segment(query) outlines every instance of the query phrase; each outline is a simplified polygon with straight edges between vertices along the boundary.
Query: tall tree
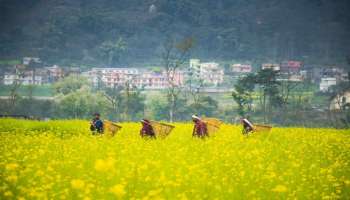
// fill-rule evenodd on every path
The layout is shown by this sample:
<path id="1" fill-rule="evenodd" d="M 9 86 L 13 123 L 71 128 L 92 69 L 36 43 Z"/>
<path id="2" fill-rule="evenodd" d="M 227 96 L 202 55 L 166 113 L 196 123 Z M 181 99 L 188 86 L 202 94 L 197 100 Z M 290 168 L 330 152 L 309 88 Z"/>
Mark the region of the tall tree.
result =
<path id="1" fill-rule="evenodd" d="M 182 91 L 182 87 L 177 82 L 176 77 L 180 67 L 189 59 L 190 51 L 194 45 L 194 38 L 185 38 L 178 42 L 177 42 L 172 38 L 168 38 L 164 45 L 162 57 L 163 65 L 164 69 L 166 73 L 168 85 L 167 92 L 167 99 L 169 106 L 169 121 L 172 122 L 174 121 L 174 117 L 177 107 L 177 103 L 179 99 L 180 92 Z"/>
<path id="2" fill-rule="evenodd" d="M 127 44 L 123 38 L 121 37 L 120 37 L 115 41 L 106 41 L 101 44 L 100 48 L 101 54 L 107 61 L 108 66 L 112 66 L 114 64 L 119 62 L 122 54 L 123 53 L 125 52 L 127 48 Z"/>
<path id="3" fill-rule="evenodd" d="M 279 92 L 279 88 L 280 82 L 277 81 L 277 74 L 279 73 L 271 69 L 263 69 L 258 72 L 256 76 L 256 83 L 259 87 L 261 96 L 261 101 L 262 110 L 264 114 L 264 122 L 271 121 L 272 109 L 273 107 L 277 107 L 281 106 L 282 102 L 281 96 L 280 96 Z"/>
<path id="4" fill-rule="evenodd" d="M 233 100 L 235 101 L 238 106 L 238 112 L 241 117 L 243 117 L 249 112 L 250 112 L 252 108 L 253 98 L 252 94 L 253 94 L 255 86 L 256 78 L 254 74 L 248 74 L 248 75 L 244 77 L 237 81 L 237 82 L 234 86 L 234 90 L 232 93 Z"/>

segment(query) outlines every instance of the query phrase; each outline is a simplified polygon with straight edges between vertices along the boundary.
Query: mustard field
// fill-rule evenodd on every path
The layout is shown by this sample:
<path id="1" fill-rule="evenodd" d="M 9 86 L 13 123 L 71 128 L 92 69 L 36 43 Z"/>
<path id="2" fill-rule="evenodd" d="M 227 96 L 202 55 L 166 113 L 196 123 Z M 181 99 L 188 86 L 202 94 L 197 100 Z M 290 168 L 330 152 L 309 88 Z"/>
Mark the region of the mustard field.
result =
<path id="1" fill-rule="evenodd" d="M 219 132 L 204 140 L 191 138 L 193 124 L 176 123 L 173 131 L 166 139 L 146 140 L 139 137 L 140 123 L 121 123 L 122 129 L 114 138 L 107 137 L 91 136 L 88 121 L 55 121 L 43 122 L 8 119 L 0 119 L 0 199 L 170 199 L 320 199 L 350 199 L 350 130 L 294 128 L 273 128 L 271 132 L 255 133 L 245 138 L 241 133 L 241 127 L 233 125 L 223 125 Z"/>

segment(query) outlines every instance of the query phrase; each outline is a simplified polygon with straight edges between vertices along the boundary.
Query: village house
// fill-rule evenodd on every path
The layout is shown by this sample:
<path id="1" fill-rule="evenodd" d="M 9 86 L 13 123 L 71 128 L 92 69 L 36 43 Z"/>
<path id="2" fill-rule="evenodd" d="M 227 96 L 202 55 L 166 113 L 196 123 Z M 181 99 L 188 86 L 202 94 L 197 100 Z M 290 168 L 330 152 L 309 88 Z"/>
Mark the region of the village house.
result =
<path id="1" fill-rule="evenodd" d="M 23 57 L 22 62 L 23 65 L 28 65 L 32 62 L 37 63 L 41 63 L 41 62 L 40 58 L 34 57 Z"/>
<path id="2" fill-rule="evenodd" d="M 274 71 L 280 71 L 280 64 L 272 63 L 263 63 L 261 67 L 263 69 L 272 69 Z"/>
<path id="3" fill-rule="evenodd" d="M 47 70 L 48 76 L 48 82 L 51 83 L 55 82 L 64 77 L 64 73 L 63 68 L 60 67 L 56 65 L 51 66 L 53 67 L 46 67 L 43 69 Z"/>
<path id="4" fill-rule="evenodd" d="M 252 65 L 248 64 L 232 64 L 231 67 L 232 72 L 235 74 L 240 74 L 251 73 L 253 68 L 252 69 Z"/>
<path id="5" fill-rule="evenodd" d="M 82 74 L 83 75 L 89 78 L 92 82 L 94 86 L 99 86 L 102 82 L 105 86 L 110 87 L 120 86 L 124 85 L 129 81 L 133 80 L 135 77 L 139 75 L 139 73 L 138 69 L 134 68 L 92 68 L 91 70 Z"/>
<path id="6" fill-rule="evenodd" d="M 204 85 L 205 84 L 218 86 L 216 85 L 223 83 L 224 79 L 224 70 L 220 67 L 218 63 L 213 62 L 201 63 L 199 59 L 191 59 L 190 62 L 190 67 L 187 75 L 194 79 L 203 80 Z"/>
<path id="7" fill-rule="evenodd" d="M 349 81 L 348 73 L 342 68 L 334 67 L 327 67 L 322 70 L 322 76 L 325 77 L 329 77 L 336 78 L 337 82 Z"/>
<path id="8" fill-rule="evenodd" d="M 299 61 L 283 61 L 280 66 L 280 69 L 281 73 L 285 73 L 292 74 L 290 73 L 298 74 L 300 71 L 303 65 L 303 63 Z"/>
<path id="9" fill-rule="evenodd" d="M 6 72 L 4 75 L 3 82 L 4 85 L 11 85 L 15 83 L 15 82 L 19 82 L 23 85 L 40 85 L 47 84 L 48 82 L 48 76 L 46 71 L 41 69 L 35 71 L 35 75 L 33 70 L 28 71 L 24 71 L 24 72 L 20 74 L 15 72 L 15 71 L 10 72 Z"/>
<path id="10" fill-rule="evenodd" d="M 165 89 L 169 87 L 168 77 L 164 71 L 160 72 L 155 72 L 147 70 L 143 70 L 135 68 L 93 68 L 92 70 L 87 72 L 83 72 L 82 75 L 88 77 L 96 88 L 100 83 L 108 87 L 124 86 L 128 83 L 135 87 L 139 88 L 150 89 Z M 184 73 L 180 71 L 174 74 L 174 85 L 183 85 L 184 81 Z"/>
<path id="11" fill-rule="evenodd" d="M 139 88 L 152 89 L 165 89 L 170 87 L 170 86 L 167 75 L 165 71 L 160 72 L 146 71 L 146 70 L 141 73 L 139 77 L 137 77 L 135 81 L 137 85 Z M 181 71 L 177 71 L 179 72 L 174 73 L 174 77 L 172 78 L 173 82 L 176 86 L 180 86 L 184 84 L 184 73 Z"/>
<path id="12" fill-rule="evenodd" d="M 325 78 L 321 78 L 321 82 L 320 83 L 319 88 L 321 92 L 326 92 L 330 90 L 328 89 L 332 86 L 333 86 L 337 84 L 337 79 L 333 77 L 323 77 Z"/>
<path id="13" fill-rule="evenodd" d="M 304 76 L 303 76 L 299 74 L 283 75 L 284 74 L 280 75 L 277 79 L 277 81 L 282 81 L 297 82 L 302 82 L 304 80 Z"/>
<path id="14" fill-rule="evenodd" d="M 323 68 L 323 69 L 321 73 L 320 86 L 320 91 L 323 92 L 327 92 L 331 86 L 333 86 L 339 83 L 349 81 L 348 73 L 343 69 L 342 68 L 332 67 Z"/>

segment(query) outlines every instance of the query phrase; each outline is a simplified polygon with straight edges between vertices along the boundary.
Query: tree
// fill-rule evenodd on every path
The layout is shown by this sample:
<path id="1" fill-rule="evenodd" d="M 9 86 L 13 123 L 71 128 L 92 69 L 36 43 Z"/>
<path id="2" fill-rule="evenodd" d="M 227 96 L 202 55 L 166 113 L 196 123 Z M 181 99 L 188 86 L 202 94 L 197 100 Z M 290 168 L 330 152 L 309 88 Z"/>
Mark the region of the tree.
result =
<path id="1" fill-rule="evenodd" d="M 167 101 L 169 105 L 169 118 L 170 122 L 174 122 L 174 117 L 176 114 L 176 110 L 178 107 L 177 103 L 179 99 L 179 95 L 182 89 L 176 81 L 176 76 L 180 67 L 182 66 L 189 57 L 190 51 L 194 45 L 194 38 L 186 38 L 177 43 L 173 38 L 168 38 L 164 45 L 164 49 L 162 57 L 163 65 L 164 69 L 166 73 L 168 85 L 167 92 Z"/>
<path id="2" fill-rule="evenodd" d="M 109 109 L 109 105 L 107 99 L 100 93 L 92 93 L 89 87 L 83 87 L 79 89 L 66 94 L 63 94 L 56 96 L 57 102 L 57 112 L 61 117 L 68 118 L 85 119 L 91 117 L 93 113 L 98 112 L 103 115 L 107 115 Z"/>
<path id="3" fill-rule="evenodd" d="M 192 97 L 193 105 L 199 105 L 199 103 L 201 95 L 201 89 L 203 88 L 204 84 L 204 80 L 195 76 L 194 77 L 194 73 L 191 68 L 188 73 L 188 80 L 186 80 L 185 85 L 186 83 L 186 88 L 188 92 L 188 94 Z M 195 111 L 194 109 L 195 113 L 197 113 L 196 109 Z M 196 106 L 192 107 L 195 108 Z"/>
<path id="4" fill-rule="evenodd" d="M 196 113 L 197 115 L 209 117 L 214 117 L 215 114 L 217 114 L 218 107 L 218 103 L 216 100 L 209 96 L 203 96 L 205 97 L 200 97 L 198 101 L 194 103 L 192 103 L 189 107 L 193 109 L 192 113 Z"/>
<path id="5" fill-rule="evenodd" d="M 54 86 L 53 85 L 56 94 L 61 94 L 65 95 L 78 90 L 82 88 L 83 86 L 90 85 L 90 84 L 87 78 L 80 76 L 75 75 L 71 75 L 55 83 Z"/>
<path id="6" fill-rule="evenodd" d="M 232 93 L 233 100 L 235 101 L 238 106 L 238 112 L 241 117 L 244 117 L 247 113 L 251 111 L 252 107 L 253 99 L 252 94 L 254 91 L 255 86 L 256 78 L 254 74 L 248 74 L 248 75 L 240 79 L 234 86 L 234 90 Z"/>
<path id="7" fill-rule="evenodd" d="M 271 121 L 272 109 L 272 107 L 279 107 L 282 105 L 282 101 L 281 97 L 279 93 L 279 87 L 280 83 L 277 80 L 277 74 L 279 73 L 271 69 L 263 69 L 258 72 L 256 76 L 256 83 L 259 87 L 261 96 L 260 100 L 262 108 L 264 115 L 264 120 L 265 124 L 268 120 L 268 116 L 269 117 L 269 121 Z"/>
<path id="8" fill-rule="evenodd" d="M 18 92 L 18 91 L 22 85 L 22 79 L 24 75 L 24 73 L 25 67 L 22 65 L 16 65 L 15 70 L 15 78 L 12 84 L 11 83 L 10 92 L 10 107 L 11 109 L 15 109 L 16 103 L 19 100 L 20 96 Z"/>
<path id="9" fill-rule="evenodd" d="M 104 85 L 100 85 L 99 89 L 108 102 L 111 107 L 108 113 L 110 119 L 118 121 L 133 121 L 138 120 L 143 117 L 144 113 L 145 103 L 145 97 L 141 95 L 141 90 L 132 85 L 132 81 L 128 80 L 124 85 L 114 85 L 114 87 L 108 87 Z"/>
<path id="10" fill-rule="evenodd" d="M 103 92 L 103 94 L 109 102 L 112 108 L 110 112 L 110 119 L 118 121 L 121 120 L 121 116 L 123 105 L 122 107 L 123 99 L 123 93 L 122 95 L 123 87 L 121 86 L 115 86 L 111 88 L 109 87 L 104 87 Z"/>
<path id="11" fill-rule="evenodd" d="M 139 119 L 143 116 L 144 112 L 144 106 L 145 108 L 144 102 L 145 100 L 143 96 L 141 96 L 141 90 L 140 90 L 131 84 L 131 80 L 130 80 L 125 83 L 125 84 L 123 88 L 122 103 L 122 108 L 123 114 L 122 119 L 126 121 L 130 121 Z"/>
<path id="12" fill-rule="evenodd" d="M 123 53 L 125 52 L 127 48 L 127 44 L 122 37 L 120 37 L 115 41 L 106 41 L 101 44 L 100 49 L 102 57 L 106 58 L 108 60 L 107 64 L 109 65 L 107 66 L 112 66 L 114 63 L 119 62 L 122 54 Z"/>
<path id="13" fill-rule="evenodd" d="M 95 112 L 99 112 L 106 116 L 111 107 L 108 101 L 104 95 L 100 92 L 94 92 L 91 90 L 89 81 L 84 77 L 73 75 L 65 78 L 57 82 L 54 86 L 56 95 L 55 96 L 57 108 L 57 112 L 61 117 L 68 118 L 87 118 L 91 116 Z"/>
<path id="14" fill-rule="evenodd" d="M 125 113 L 127 114 L 127 120 L 136 121 L 137 121 L 143 117 L 144 115 L 145 103 L 145 97 L 141 95 L 141 90 L 136 89 L 138 88 L 133 88 L 133 90 L 129 91 L 128 98 L 125 102 L 125 104 L 124 108 L 128 108 L 127 109 Z"/>

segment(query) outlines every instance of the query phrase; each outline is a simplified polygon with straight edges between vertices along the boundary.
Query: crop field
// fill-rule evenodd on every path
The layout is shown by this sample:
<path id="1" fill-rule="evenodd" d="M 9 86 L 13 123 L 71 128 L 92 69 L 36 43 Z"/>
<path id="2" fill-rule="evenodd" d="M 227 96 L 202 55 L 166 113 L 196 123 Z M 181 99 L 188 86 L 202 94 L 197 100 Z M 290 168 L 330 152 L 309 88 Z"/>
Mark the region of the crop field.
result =
<path id="1" fill-rule="evenodd" d="M 166 139 L 146 140 L 139 137 L 140 123 L 121 123 L 122 129 L 115 137 L 90 136 L 88 121 L 52 121 L 46 122 L 5 119 L 0 119 L 0 199 L 170 199 L 350 199 L 350 130 L 290 128 L 273 128 L 271 132 L 255 133 L 247 137 L 241 135 L 241 127 L 227 124 L 223 125 L 219 132 L 205 140 L 191 138 L 193 124 L 176 123 L 173 131 Z"/>

